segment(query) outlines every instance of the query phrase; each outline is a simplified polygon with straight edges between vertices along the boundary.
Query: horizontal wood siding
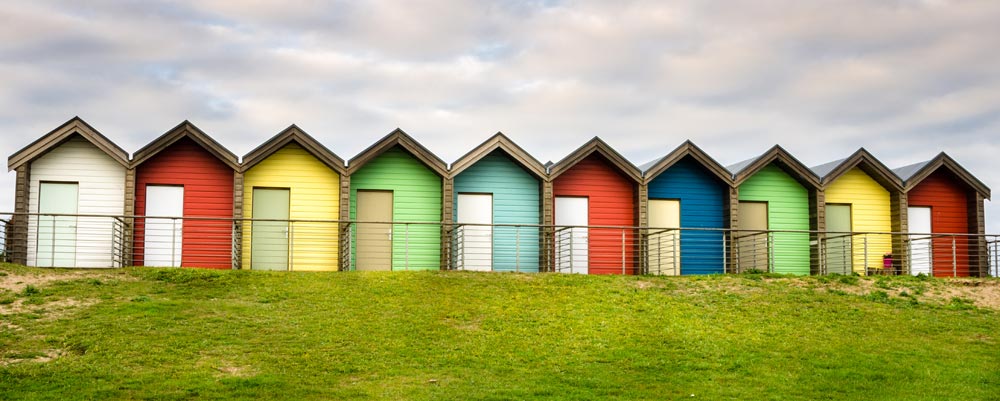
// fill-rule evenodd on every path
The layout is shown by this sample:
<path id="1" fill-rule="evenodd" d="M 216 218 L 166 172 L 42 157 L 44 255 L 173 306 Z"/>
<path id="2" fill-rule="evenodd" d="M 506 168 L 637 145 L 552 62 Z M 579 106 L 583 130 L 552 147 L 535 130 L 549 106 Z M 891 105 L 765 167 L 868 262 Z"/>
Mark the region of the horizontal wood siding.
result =
<path id="1" fill-rule="evenodd" d="M 538 179 L 518 165 L 501 150 L 494 150 L 455 177 L 454 201 L 457 205 L 458 193 L 488 193 L 493 195 L 493 224 L 540 224 L 540 183 Z M 499 271 L 522 271 L 537 272 L 539 268 L 539 229 L 535 227 L 495 227 L 493 235 L 493 269 Z M 457 207 L 456 205 L 452 218 L 457 222 Z"/>
<path id="2" fill-rule="evenodd" d="M 609 162 L 597 154 L 591 154 L 557 177 L 553 183 L 554 196 L 580 196 L 589 198 L 589 225 L 622 226 L 631 227 L 636 225 L 636 183 L 621 173 Z M 631 230 L 624 231 L 624 264 L 623 257 L 622 230 L 591 228 L 588 233 L 588 260 L 590 274 L 621 274 L 624 268 L 625 274 L 636 274 L 634 234 Z"/>
<path id="3" fill-rule="evenodd" d="M 876 181 L 859 168 L 855 167 L 839 177 L 825 189 L 825 204 L 851 204 L 852 232 L 892 232 L 890 193 Z M 853 261 L 853 271 L 864 274 L 866 268 L 883 267 L 883 255 L 892 252 L 891 235 L 857 235 L 853 237 L 851 242 Z"/>
<path id="4" fill-rule="evenodd" d="M 931 225 L 933 233 L 955 233 L 960 234 L 971 233 L 969 225 L 968 194 L 969 190 L 955 176 L 943 169 L 938 169 L 909 191 L 908 196 L 909 206 L 922 206 L 931 208 Z M 954 242 L 956 257 L 952 258 L 952 238 L 933 238 L 931 254 L 934 276 L 939 277 L 948 277 L 956 275 L 964 277 L 970 275 L 969 241 L 967 237 L 956 237 Z"/>
<path id="5" fill-rule="evenodd" d="M 122 215 L 124 211 L 124 193 L 126 168 L 117 162 L 88 141 L 79 136 L 74 137 L 31 162 L 30 172 L 29 205 L 29 213 L 38 213 L 39 182 L 44 181 L 78 182 L 78 214 Z M 112 241 L 113 219 L 104 217 L 79 218 L 77 223 L 76 258 L 76 267 L 97 268 L 113 267 L 114 254 Z M 36 265 L 37 217 L 29 219 L 28 242 L 28 266 Z"/>
<path id="6" fill-rule="evenodd" d="M 759 201 L 768 203 L 768 224 L 770 230 L 809 230 L 809 192 L 801 184 L 776 165 L 770 164 L 759 171 L 741 184 L 738 191 L 739 201 Z M 806 275 L 810 273 L 810 258 L 809 235 L 805 233 L 776 233 L 773 235 L 774 247 L 773 268 L 775 272 Z"/>
<path id="7" fill-rule="evenodd" d="M 676 199 L 680 201 L 680 228 L 725 228 L 725 201 L 728 194 L 728 187 L 704 167 L 690 157 L 685 157 L 654 178 L 648 185 L 648 199 Z M 681 274 L 724 274 L 724 248 L 722 231 L 682 231 L 680 240 L 681 266 Z"/>
<path id="8" fill-rule="evenodd" d="M 184 137 L 136 167 L 136 215 L 146 215 L 146 185 L 179 185 L 184 187 L 184 217 L 220 218 L 225 220 L 187 220 L 183 222 L 181 266 L 223 269 L 231 269 L 232 235 L 232 224 L 233 204 L 233 169 L 190 139 Z M 135 221 L 134 260 L 135 265 L 143 265 L 144 257 L 145 223 L 142 218 Z"/>
<path id="9" fill-rule="evenodd" d="M 357 217 L 357 190 L 387 190 L 393 192 L 393 221 L 414 222 L 441 222 L 442 212 L 442 178 L 399 146 L 394 146 L 366 164 L 351 175 L 350 212 L 351 220 Z M 436 225 L 396 225 L 393 229 L 393 270 L 436 270 L 440 268 L 440 258 L 441 242 L 440 227 Z M 352 261 L 356 253 L 356 247 L 352 251 Z"/>
<path id="10" fill-rule="evenodd" d="M 331 169 L 299 145 L 290 143 L 244 173 L 244 218 L 253 218 L 253 188 L 290 188 L 289 218 L 293 220 L 337 220 L 339 216 L 339 173 Z M 339 230 L 336 223 L 316 223 L 302 222 L 293 224 L 290 230 L 290 258 L 291 270 L 304 271 L 338 271 Z M 245 224 L 243 230 L 242 260 L 244 267 L 251 266 L 251 224 Z"/>

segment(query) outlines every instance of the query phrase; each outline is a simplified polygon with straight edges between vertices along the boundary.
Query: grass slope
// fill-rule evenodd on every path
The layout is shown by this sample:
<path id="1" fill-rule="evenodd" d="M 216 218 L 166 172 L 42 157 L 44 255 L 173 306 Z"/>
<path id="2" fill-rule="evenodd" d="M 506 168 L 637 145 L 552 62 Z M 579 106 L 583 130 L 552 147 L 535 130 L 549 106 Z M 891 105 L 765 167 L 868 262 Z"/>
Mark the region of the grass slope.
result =
<path id="1" fill-rule="evenodd" d="M 0 399 L 596 399 L 1000 399 L 1000 355 L 997 312 L 961 298 L 936 302 L 919 296 L 951 283 L 936 279 L 774 278 L 760 276 L 624 277 L 545 274 L 484 274 L 456 272 L 308 273 L 143 269 L 85 272 L 44 270 L 2 265 L 0 274 L 7 284 L 0 297 Z M 852 291 L 866 283 L 871 291 Z"/>

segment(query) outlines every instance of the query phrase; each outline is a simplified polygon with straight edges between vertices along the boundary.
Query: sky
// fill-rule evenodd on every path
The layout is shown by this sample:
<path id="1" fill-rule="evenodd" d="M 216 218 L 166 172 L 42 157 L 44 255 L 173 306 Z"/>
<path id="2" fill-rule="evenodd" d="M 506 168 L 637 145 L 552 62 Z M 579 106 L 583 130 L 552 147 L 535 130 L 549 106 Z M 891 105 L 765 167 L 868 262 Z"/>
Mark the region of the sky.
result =
<path id="1" fill-rule="evenodd" d="M 1000 189 L 1000 22 L 1000 1 L 874 0 L 489 1 L 317 1 L 313 0 L 87 1 L 13 0 L 0 5 L 0 151 L 7 156 L 77 115 L 130 153 L 187 119 L 240 156 L 293 123 L 348 160 L 398 126 L 449 164 L 496 132 L 503 132 L 542 162 L 560 159 L 597 135 L 637 165 L 661 157 L 689 138 L 725 166 L 758 155 L 778 143 L 809 167 L 840 159 L 864 147 L 891 168 L 927 160 L 944 150 L 993 190 Z M 0 212 L 13 211 L 14 172 L 0 178 Z M 986 201 L 987 232 L 1000 233 L 1000 209 Z"/>

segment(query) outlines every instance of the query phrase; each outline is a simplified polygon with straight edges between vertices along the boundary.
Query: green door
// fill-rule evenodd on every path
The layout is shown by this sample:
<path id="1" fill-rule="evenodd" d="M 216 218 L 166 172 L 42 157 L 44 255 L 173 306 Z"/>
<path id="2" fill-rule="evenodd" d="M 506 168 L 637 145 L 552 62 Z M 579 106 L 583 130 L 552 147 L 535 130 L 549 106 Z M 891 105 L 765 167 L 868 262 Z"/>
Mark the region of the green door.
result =
<path id="1" fill-rule="evenodd" d="M 77 226 L 77 220 L 75 216 L 46 216 L 45 213 L 58 214 L 76 214 L 78 210 L 78 183 L 65 183 L 41 182 L 39 188 L 39 211 L 37 236 L 36 240 L 37 252 L 37 258 L 36 265 L 42 267 L 75 267 Z"/>
<path id="2" fill-rule="evenodd" d="M 253 219 L 251 233 L 251 269 L 258 270 L 288 270 L 289 252 L 289 203 L 290 189 L 253 188 L 252 197 L 252 212 Z M 257 219 L 272 219 L 281 221 L 261 221 Z"/>
<path id="3" fill-rule="evenodd" d="M 847 204 L 826 204 L 826 228 L 827 234 L 825 245 L 826 270 L 828 273 L 851 274 L 852 249 L 851 232 L 852 228 L 851 211 L 851 205 Z"/>

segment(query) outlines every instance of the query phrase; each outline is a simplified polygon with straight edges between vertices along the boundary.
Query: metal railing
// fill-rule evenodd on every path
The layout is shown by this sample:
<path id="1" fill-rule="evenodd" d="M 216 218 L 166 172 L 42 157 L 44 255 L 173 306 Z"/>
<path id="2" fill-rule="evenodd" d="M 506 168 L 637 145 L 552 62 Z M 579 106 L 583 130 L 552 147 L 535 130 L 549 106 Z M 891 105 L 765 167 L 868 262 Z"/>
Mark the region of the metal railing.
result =
<path id="1" fill-rule="evenodd" d="M 381 222 L 373 221 L 242 219 L 198 217 L 132 216 L 34 213 L 14 215 L 0 213 L 0 256 L 6 261 L 45 267 L 118 267 L 132 265 L 277 270 L 427 270 L 446 269 L 479 271 L 681 275 L 762 272 L 795 274 L 930 275 L 941 277 L 1000 276 L 1000 235 L 865 232 L 824 232 L 801 230 L 747 230 L 613 226 L 558 226 L 534 224 L 468 224 L 429 222 Z"/>

